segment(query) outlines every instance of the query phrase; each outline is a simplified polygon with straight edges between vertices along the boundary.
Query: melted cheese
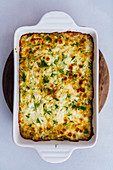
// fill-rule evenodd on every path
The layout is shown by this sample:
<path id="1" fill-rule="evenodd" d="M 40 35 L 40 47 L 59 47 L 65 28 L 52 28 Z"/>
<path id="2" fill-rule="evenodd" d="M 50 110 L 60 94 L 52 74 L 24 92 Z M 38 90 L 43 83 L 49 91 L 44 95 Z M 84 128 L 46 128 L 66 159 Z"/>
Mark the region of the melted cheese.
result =
<path id="1" fill-rule="evenodd" d="M 53 139 L 58 140 L 62 140 L 66 139 L 74 141 L 83 140 L 87 140 L 91 138 L 92 132 L 92 112 L 93 90 L 93 75 L 92 71 L 93 57 L 93 41 L 91 36 L 87 34 L 78 33 L 74 32 L 65 32 L 61 33 L 35 33 L 22 35 L 20 41 L 19 76 L 19 89 L 20 93 L 19 102 L 19 124 L 21 135 L 25 138 L 29 138 L 36 141 L 43 140 L 49 140 Z"/>

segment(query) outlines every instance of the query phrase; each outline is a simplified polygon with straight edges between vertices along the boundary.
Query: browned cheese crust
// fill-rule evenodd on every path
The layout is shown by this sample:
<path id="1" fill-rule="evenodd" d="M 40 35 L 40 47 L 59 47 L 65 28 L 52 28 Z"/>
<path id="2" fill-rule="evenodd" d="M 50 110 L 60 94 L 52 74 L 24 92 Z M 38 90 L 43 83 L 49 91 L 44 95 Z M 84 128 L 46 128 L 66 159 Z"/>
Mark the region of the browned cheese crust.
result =
<path id="1" fill-rule="evenodd" d="M 67 31 L 68 32 L 56 33 L 58 32 L 50 33 L 31 33 L 22 35 L 20 40 L 19 67 L 19 123 L 20 133 L 23 137 L 27 139 L 31 139 L 35 141 L 58 140 L 69 140 L 71 141 L 88 140 L 92 137 L 93 133 L 92 125 L 93 105 L 93 59 L 94 51 L 93 38 L 88 34 L 84 34 L 79 32 L 75 32 Z"/>

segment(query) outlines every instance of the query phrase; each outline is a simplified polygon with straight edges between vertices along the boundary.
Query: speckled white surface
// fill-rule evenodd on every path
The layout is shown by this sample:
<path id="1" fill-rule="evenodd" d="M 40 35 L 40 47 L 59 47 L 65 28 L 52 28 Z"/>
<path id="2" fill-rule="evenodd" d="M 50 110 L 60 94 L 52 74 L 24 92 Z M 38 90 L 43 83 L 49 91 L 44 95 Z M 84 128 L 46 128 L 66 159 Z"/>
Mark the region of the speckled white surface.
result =
<path id="1" fill-rule="evenodd" d="M 51 169 L 58 170 L 63 169 L 68 170 L 72 170 L 74 169 L 79 170 L 83 169 L 92 170 L 113 170 L 113 103 L 113 90 L 112 86 L 113 76 L 113 40 L 113 0 L 94 0 L 96 1 L 90 0 L 40 0 L 15 0 L 0 0 L 0 63 L 0 70 L 1 74 L 0 79 L 0 170 L 32 170 L 30 169 L 37 170 L 47 170 Z M 92 27 L 96 29 L 99 35 L 100 44 L 100 48 L 104 55 L 108 65 L 110 73 L 110 88 L 108 98 L 103 109 L 102 110 L 99 117 L 99 138 L 97 143 L 95 147 L 90 149 L 79 150 L 75 150 L 70 158 L 66 162 L 59 164 L 52 164 L 44 162 L 39 156 L 35 150 L 27 148 L 21 148 L 16 146 L 13 141 L 12 136 L 12 115 L 7 106 L 4 99 L 2 89 L 2 76 L 4 65 L 9 54 L 13 47 L 13 36 L 16 29 L 21 26 L 28 25 L 35 25 L 40 19 L 43 14 L 52 10 L 61 10 L 68 13 L 75 21 L 79 25 L 83 25 Z"/>

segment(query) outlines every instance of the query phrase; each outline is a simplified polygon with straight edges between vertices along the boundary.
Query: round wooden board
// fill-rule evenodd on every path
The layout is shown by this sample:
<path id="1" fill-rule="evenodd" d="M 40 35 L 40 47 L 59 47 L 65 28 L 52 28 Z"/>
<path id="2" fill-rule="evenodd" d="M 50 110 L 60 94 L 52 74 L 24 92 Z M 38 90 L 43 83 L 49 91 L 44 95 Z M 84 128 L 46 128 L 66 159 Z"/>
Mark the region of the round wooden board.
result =
<path id="1" fill-rule="evenodd" d="M 3 91 L 6 102 L 11 112 L 13 113 L 13 97 L 14 81 L 14 66 L 13 53 L 13 49 L 12 51 L 8 57 L 8 58 L 5 65 L 3 73 L 3 80 L 2 78 Z M 99 112 L 100 112 L 104 105 L 107 98 L 109 87 L 109 71 L 104 57 L 101 51 L 99 49 Z"/>

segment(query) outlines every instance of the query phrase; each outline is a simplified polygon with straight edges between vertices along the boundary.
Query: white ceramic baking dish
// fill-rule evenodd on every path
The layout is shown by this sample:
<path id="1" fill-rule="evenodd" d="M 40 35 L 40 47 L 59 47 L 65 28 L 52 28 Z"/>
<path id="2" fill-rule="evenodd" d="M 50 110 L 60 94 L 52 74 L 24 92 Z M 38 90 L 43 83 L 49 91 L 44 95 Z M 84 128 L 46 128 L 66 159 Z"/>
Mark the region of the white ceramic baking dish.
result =
<path id="1" fill-rule="evenodd" d="M 97 140 L 98 134 L 98 90 L 99 60 L 98 55 L 99 50 L 98 43 L 98 37 L 97 33 L 94 29 L 87 27 L 81 27 L 77 26 L 71 17 L 67 14 L 63 12 L 59 11 L 52 11 L 45 14 L 37 25 L 33 26 L 26 26 L 18 28 L 15 33 L 14 38 L 14 98 L 13 119 L 13 137 L 14 141 L 18 146 L 25 147 L 30 147 L 36 149 L 41 157 L 45 160 L 52 163 L 57 163 L 62 162 L 68 159 L 73 151 L 73 150 L 78 149 L 89 148 L 95 145 Z M 56 32 L 69 31 L 67 30 L 90 34 L 93 38 L 94 44 L 94 52 L 93 73 L 93 82 L 94 90 L 93 111 L 93 117 L 92 121 L 94 134 L 90 140 L 88 141 L 70 142 L 72 141 L 54 141 L 56 140 L 50 141 L 44 141 L 34 142 L 34 141 L 22 138 L 19 131 L 18 119 L 19 101 L 19 42 L 21 35 L 28 33 L 39 33 L 43 32 L 48 33 Z"/>

